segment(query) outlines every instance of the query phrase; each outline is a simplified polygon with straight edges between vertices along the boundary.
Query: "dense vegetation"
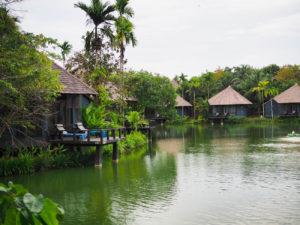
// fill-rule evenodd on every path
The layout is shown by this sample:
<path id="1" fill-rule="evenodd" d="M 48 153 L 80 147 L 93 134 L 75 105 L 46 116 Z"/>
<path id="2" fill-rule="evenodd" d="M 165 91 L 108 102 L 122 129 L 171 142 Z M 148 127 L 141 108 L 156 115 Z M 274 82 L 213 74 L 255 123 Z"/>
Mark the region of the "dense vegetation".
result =
<path id="1" fill-rule="evenodd" d="M 253 103 L 252 108 L 252 114 L 261 114 L 262 110 L 262 103 L 268 100 L 274 96 L 300 81 L 300 65 L 288 65 L 280 67 L 273 64 L 262 68 L 256 68 L 246 65 L 230 68 L 218 69 L 212 72 L 207 72 L 197 76 L 187 79 L 187 75 L 182 74 L 174 79 L 179 83 L 178 93 L 184 96 L 188 100 L 195 105 L 197 115 L 207 115 L 209 109 L 208 106 L 208 99 L 217 93 L 230 85 L 236 90 L 251 101 Z"/>
<path id="2" fill-rule="evenodd" d="M 5 8 L 0 7 L 0 72 L 0 139 L 9 141 L 11 145 L 17 145 L 18 141 L 15 136 L 19 135 L 26 136 L 31 128 L 36 128 L 40 125 L 40 121 L 48 112 L 49 107 L 56 97 L 60 90 L 60 85 L 57 73 L 51 69 L 51 62 L 48 58 L 45 48 L 50 45 L 56 44 L 55 40 L 47 38 L 42 35 L 34 35 L 30 33 L 21 32 L 17 25 L 17 19 L 9 15 L 9 11 Z"/>
<path id="3" fill-rule="evenodd" d="M 18 225 L 33 225 L 31 224 L 40 225 L 58 225 L 64 216 L 64 212 L 63 208 L 48 198 L 46 198 L 42 195 L 38 195 L 36 196 L 28 192 L 25 188 L 20 185 L 13 184 L 12 182 L 9 182 L 8 185 L 0 184 L 0 224 L 7 225 L 13 224 Z"/>

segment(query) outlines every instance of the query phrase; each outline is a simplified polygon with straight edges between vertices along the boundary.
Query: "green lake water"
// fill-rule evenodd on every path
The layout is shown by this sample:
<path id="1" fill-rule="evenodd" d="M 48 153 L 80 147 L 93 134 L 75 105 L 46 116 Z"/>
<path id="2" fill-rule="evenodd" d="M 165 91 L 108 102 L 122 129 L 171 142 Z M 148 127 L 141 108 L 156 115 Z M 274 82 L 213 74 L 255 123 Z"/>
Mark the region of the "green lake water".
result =
<path id="1" fill-rule="evenodd" d="M 300 127 L 294 125 L 276 126 L 236 125 L 232 126 L 203 126 L 159 127 L 155 131 L 153 144 L 146 153 L 135 154 L 123 159 L 116 165 L 112 164 L 111 159 L 106 159 L 102 168 L 84 168 L 49 171 L 28 176 L 17 177 L 8 179 L 23 184 L 33 193 L 41 193 L 52 198 L 63 206 L 66 212 L 62 225 L 72 225 L 79 224 L 88 225 L 109 224 L 160 225 L 169 224 L 173 225 L 196 224 L 300 224 L 300 142 L 281 139 L 294 130 L 300 133 Z"/>

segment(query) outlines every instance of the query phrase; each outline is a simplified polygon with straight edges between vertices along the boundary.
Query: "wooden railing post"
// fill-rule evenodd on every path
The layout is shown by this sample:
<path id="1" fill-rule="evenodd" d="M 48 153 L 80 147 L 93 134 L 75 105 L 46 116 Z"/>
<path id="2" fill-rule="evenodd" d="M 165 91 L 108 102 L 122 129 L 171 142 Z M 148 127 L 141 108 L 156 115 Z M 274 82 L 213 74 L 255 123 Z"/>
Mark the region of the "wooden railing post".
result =
<path id="1" fill-rule="evenodd" d="M 100 128 L 99 133 L 100 134 L 98 134 L 100 139 L 100 143 L 103 144 L 103 139 L 102 130 Z"/>
<path id="2" fill-rule="evenodd" d="M 90 142 L 90 130 L 88 128 L 86 132 L 87 132 L 87 141 Z"/>
<path id="3" fill-rule="evenodd" d="M 106 130 L 107 134 L 107 141 L 109 141 L 109 130 L 108 129 Z"/>
<path id="4" fill-rule="evenodd" d="M 112 130 L 112 135 L 114 141 L 116 138 L 116 136 L 115 129 Z"/>

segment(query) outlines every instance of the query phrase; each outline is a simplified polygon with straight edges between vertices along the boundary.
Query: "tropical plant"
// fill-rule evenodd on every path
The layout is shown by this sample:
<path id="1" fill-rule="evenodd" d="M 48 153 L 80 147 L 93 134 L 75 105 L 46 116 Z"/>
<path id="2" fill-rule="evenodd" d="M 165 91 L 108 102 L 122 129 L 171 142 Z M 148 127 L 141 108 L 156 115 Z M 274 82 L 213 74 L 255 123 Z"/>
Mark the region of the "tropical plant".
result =
<path id="1" fill-rule="evenodd" d="M 126 117 L 127 121 L 130 123 L 131 127 L 135 130 L 137 130 L 140 125 L 147 125 L 148 123 L 145 119 L 141 117 L 140 113 L 136 111 L 131 111 Z"/>
<path id="2" fill-rule="evenodd" d="M 103 42 L 103 38 L 106 37 L 111 37 L 112 32 L 111 31 L 109 22 L 113 21 L 115 19 L 112 13 L 115 11 L 115 7 L 109 3 L 108 2 L 104 2 L 104 3 L 100 0 L 90 0 L 90 5 L 84 4 L 86 3 L 80 2 L 76 3 L 75 6 L 79 8 L 85 12 L 89 18 L 88 23 L 92 22 L 94 25 L 94 34 L 93 47 L 96 53 L 96 61 L 95 65 L 99 67 L 99 63 L 98 56 L 101 54 L 97 54 L 98 51 L 101 52 L 101 50 Z M 98 29 L 100 29 L 100 34 L 98 30 Z"/>
<path id="3" fill-rule="evenodd" d="M 138 131 L 132 131 L 128 136 L 127 134 L 126 139 L 120 142 L 120 151 L 122 152 L 129 153 L 135 151 L 140 150 L 146 147 L 147 145 L 147 138 L 145 135 Z"/>
<path id="4" fill-rule="evenodd" d="M 264 116 L 264 109 L 263 105 L 264 103 L 264 99 L 270 96 L 274 96 L 278 94 L 278 89 L 275 88 L 270 86 L 270 82 L 266 80 L 262 81 L 260 81 L 257 86 L 252 88 L 252 92 L 255 92 L 257 95 L 260 103 L 262 104 L 263 114 Z"/>
<path id="5" fill-rule="evenodd" d="M 196 78 L 198 77 L 194 77 L 190 80 L 189 84 L 190 88 L 190 92 L 194 93 L 193 94 L 193 114 L 195 120 L 196 117 L 196 113 L 195 111 L 196 107 L 195 109 L 196 105 L 196 91 L 201 87 L 201 83 L 200 79 Z"/>
<path id="6" fill-rule="evenodd" d="M 66 58 L 67 55 L 70 54 L 72 47 L 72 45 L 66 41 L 63 42 L 63 43 L 58 46 L 61 48 L 61 56 L 64 64 L 65 64 Z"/>
<path id="7" fill-rule="evenodd" d="M 126 18 L 124 17 L 120 17 L 116 20 L 115 25 L 116 29 L 115 44 L 120 51 L 120 58 L 119 56 L 120 61 L 119 66 L 120 64 L 120 71 L 123 72 L 124 68 L 125 46 L 129 44 L 131 44 L 133 47 L 136 46 L 137 42 L 136 38 L 134 34 L 134 28 L 133 24 Z"/>
<path id="8" fill-rule="evenodd" d="M 0 224 L 30 225 L 32 224 L 49 225 L 58 225 L 62 219 L 64 215 L 64 211 L 62 207 L 50 199 L 46 198 L 42 195 L 34 195 L 28 192 L 23 186 L 14 184 L 9 181 L 8 185 L 0 184 Z"/>
<path id="9" fill-rule="evenodd" d="M 129 0 L 116 0 L 116 2 L 115 7 L 118 14 L 118 17 L 115 22 L 115 27 L 116 31 L 115 42 L 116 47 L 120 50 L 120 71 L 123 72 L 124 62 L 125 46 L 130 43 L 133 47 L 136 46 L 137 41 L 134 34 L 134 27 L 132 23 L 129 19 L 129 18 L 134 16 L 134 12 L 132 8 L 128 6 L 129 2 Z"/>
<path id="10" fill-rule="evenodd" d="M 106 113 L 105 106 L 100 106 L 93 103 L 91 103 L 88 107 L 83 110 L 83 118 L 86 125 L 90 128 L 102 128 L 106 127 L 107 123 L 105 119 L 106 119 L 107 111 Z"/>

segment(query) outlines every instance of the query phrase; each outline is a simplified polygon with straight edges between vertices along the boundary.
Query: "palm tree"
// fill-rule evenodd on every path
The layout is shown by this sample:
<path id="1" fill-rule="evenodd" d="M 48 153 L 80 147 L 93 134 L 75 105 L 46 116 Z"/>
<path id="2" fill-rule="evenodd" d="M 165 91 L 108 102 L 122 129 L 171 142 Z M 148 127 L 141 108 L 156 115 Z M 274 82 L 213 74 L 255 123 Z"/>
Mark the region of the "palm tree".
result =
<path id="1" fill-rule="evenodd" d="M 134 27 L 133 25 L 127 18 L 123 17 L 119 17 L 116 21 L 115 24 L 116 28 L 115 45 L 119 48 L 120 52 L 120 71 L 123 72 L 125 53 L 125 49 L 126 45 L 131 44 L 133 47 L 136 46 L 137 42 L 136 38 L 133 32 Z"/>
<path id="2" fill-rule="evenodd" d="M 116 34 L 115 40 L 115 44 L 120 51 L 120 71 L 123 72 L 124 62 L 125 53 L 125 49 L 126 45 L 130 44 L 134 47 L 137 43 L 137 41 L 134 34 L 134 26 L 132 22 L 128 19 L 134 16 L 134 12 L 132 8 L 128 6 L 129 2 L 129 0 L 116 0 L 115 7 L 116 10 L 118 14 L 118 17 L 115 22 Z"/>
<path id="3" fill-rule="evenodd" d="M 134 12 L 132 8 L 128 6 L 129 2 L 129 0 L 116 0 L 115 6 L 117 13 L 118 11 L 119 17 L 124 16 L 122 17 L 132 18 L 134 16 Z"/>
<path id="4" fill-rule="evenodd" d="M 193 94 L 193 114 L 195 120 L 196 110 L 195 112 L 196 108 L 196 90 L 198 90 L 201 86 L 200 79 L 198 77 L 195 77 L 191 78 L 189 85 L 190 87 L 190 92 L 194 93 Z"/>
<path id="5" fill-rule="evenodd" d="M 257 93 L 258 99 L 261 105 L 262 105 L 263 114 L 264 116 L 264 109 L 263 105 L 264 103 L 264 99 L 270 96 L 274 96 L 278 94 L 278 89 L 270 86 L 270 82 L 267 80 L 263 80 L 265 81 L 260 81 L 256 87 L 252 88 L 252 92 L 253 92 Z"/>
<path id="6" fill-rule="evenodd" d="M 66 57 L 71 51 L 72 47 L 72 45 L 66 41 L 63 42 L 63 43 L 58 46 L 61 48 L 61 54 L 63 61 L 63 62 L 65 65 Z"/>
<path id="7" fill-rule="evenodd" d="M 95 27 L 94 28 L 94 43 L 93 43 L 96 54 L 96 67 L 98 64 L 98 56 L 97 51 L 99 51 L 99 55 L 101 54 L 102 40 L 103 37 L 104 36 L 108 36 L 111 32 L 110 31 L 110 25 L 112 25 L 108 22 L 116 20 L 112 13 L 115 11 L 115 7 L 109 3 L 108 2 L 104 2 L 104 3 L 100 0 L 90 0 L 90 5 L 80 2 L 79 2 L 74 6 L 79 8 L 85 12 L 89 18 L 87 22 L 90 24 L 91 20 Z M 98 30 L 99 27 L 100 29 L 100 33 L 103 35 L 102 37 L 99 37 Z"/>

